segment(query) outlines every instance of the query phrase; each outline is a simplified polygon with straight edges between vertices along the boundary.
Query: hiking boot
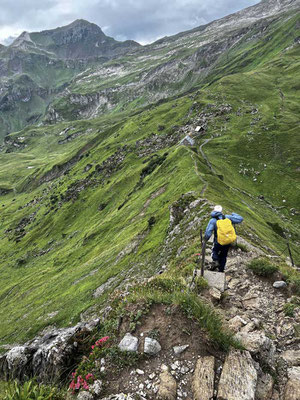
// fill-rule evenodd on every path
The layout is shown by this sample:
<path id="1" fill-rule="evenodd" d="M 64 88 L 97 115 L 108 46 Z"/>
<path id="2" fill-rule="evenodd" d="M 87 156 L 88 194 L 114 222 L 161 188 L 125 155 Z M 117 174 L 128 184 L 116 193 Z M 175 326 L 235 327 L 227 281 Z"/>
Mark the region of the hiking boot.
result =
<path id="1" fill-rule="evenodd" d="M 211 264 L 210 270 L 213 271 L 215 271 L 219 266 L 219 262 L 215 260 L 213 260 Z"/>

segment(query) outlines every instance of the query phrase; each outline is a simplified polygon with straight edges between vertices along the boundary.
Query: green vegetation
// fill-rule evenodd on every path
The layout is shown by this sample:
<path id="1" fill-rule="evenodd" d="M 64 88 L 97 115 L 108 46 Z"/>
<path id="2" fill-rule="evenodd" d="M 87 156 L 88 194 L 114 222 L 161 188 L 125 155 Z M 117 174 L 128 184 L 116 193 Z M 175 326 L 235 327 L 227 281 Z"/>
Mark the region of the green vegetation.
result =
<path id="1" fill-rule="evenodd" d="M 31 380 L 21 384 L 16 381 L 12 383 L 5 384 L 6 389 L 2 395 L 5 397 L 0 397 L 4 400 L 61 400 L 65 399 L 65 393 L 61 392 L 56 388 L 47 385 L 39 384 Z"/>
<path id="2" fill-rule="evenodd" d="M 24 342 L 48 326 L 64 327 L 79 322 L 80 315 L 101 310 L 112 292 L 125 280 L 148 278 L 160 271 L 163 265 L 169 265 L 173 274 L 155 277 L 148 288 L 141 288 L 132 298 L 178 305 L 207 329 L 211 338 L 225 349 L 233 341 L 222 332 L 220 319 L 196 295 L 184 292 L 194 269 L 195 253 L 200 251 L 199 228 L 207 226 L 212 204 L 222 204 L 225 212 L 237 212 L 245 218 L 243 224 L 237 227 L 237 233 L 266 253 L 280 256 L 286 249 L 285 237 L 289 237 L 295 262 L 300 261 L 297 180 L 299 96 L 295 82 L 300 80 L 298 47 L 293 42 L 297 29 L 297 16 L 289 16 L 269 23 L 266 41 L 258 25 L 218 59 L 210 75 L 186 72 L 180 82 L 150 82 L 146 92 L 137 99 L 125 92 L 114 91 L 116 108 L 93 119 L 80 120 L 86 116 L 83 106 L 64 97 L 55 96 L 54 104 L 61 115 L 70 120 L 51 125 L 31 126 L 9 135 L 0 157 L 1 202 L 0 255 L 1 286 L 0 291 L 0 352 L 8 344 Z M 102 89 L 140 80 L 140 70 L 144 74 L 177 55 L 171 49 L 156 48 L 153 52 L 154 58 L 147 61 L 129 56 L 119 59 L 130 72 L 120 80 L 113 73 L 110 81 L 89 74 L 98 70 L 86 71 L 68 88 L 78 94 L 95 93 Z M 177 145 L 182 137 L 205 121 L 205 131 L 196 137 L 196 145 L 192 148 Z M 300 289 L 299 273 L 291 268 L 280 266 L 281 273 L 297 295 Z M 186 65 L 180 57 L 190 57 L 198 49 L 197 39 L 190 48 L 186 37 L 187 50 L 178 58 L 181 72 Z M 28 109 L 41 108 L 39 115 L 43 115 L 45 104 L 37 99 L 34 107 L 25 102 L 19 118 L 24 121 Z M 259 273 L 268 274 L 274 268 L 264 262 L 257 267 Z M 72 78 L 58 71 L 63 83 Z M 38 72 L 40 85 L 48 72 Z M 22 121 L 14 121 L 14 129 L 22 129 Z M 136 329 L 139 321 L 133 319 L 131 329 Z M 167 98 L 154 104 L 161 93 Z M 200 154 L 200 145 L 209 162 Z M 170 222 L 170 208 L 175 211 Z M 250 40 L 253 33 L 262 35 Z M 199 204 L 189 207 L 198 198 Z M 25 85 L 22 77 L 18 85 Z M 102 68 L 115 64 L 111 61 Z M 200 280 L 201 290 L 205 284 Z M 105 283 L 106 290 L 100 290 Z"/>
<path id="3" fill-rule="evenodd" d="M 275 265 L 269 262 L 267 259 L 263 258 L 259 258 L 252 260 L 247 266 L 248 269 L 252 270 L 254 274 L 258 276 L 267 277 L 271 276 L 276 272 L 278 271 L 278 267 Z"/>
<path id="4" fill-rule="evenodd" d="M 284 278 L 289 284 L 292 291 L 296 296 L 300 296 L 300 275 L 298 271 L 291 267 L 285 264 L 281 264 L 279 267 L 281 272 L 282 273 Z"/>

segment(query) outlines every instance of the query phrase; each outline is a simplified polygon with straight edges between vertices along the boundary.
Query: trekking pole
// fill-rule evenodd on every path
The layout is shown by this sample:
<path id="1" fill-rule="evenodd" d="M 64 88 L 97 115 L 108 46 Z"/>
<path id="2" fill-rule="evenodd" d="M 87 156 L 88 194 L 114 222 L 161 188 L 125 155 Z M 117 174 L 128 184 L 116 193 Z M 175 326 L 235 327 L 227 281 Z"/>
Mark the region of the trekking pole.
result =
<path id="1" fill-rule="evenodd" d="M 198 267 L 200 263 L 200 257 L 202 253 L 196 253 L 197 258 L 196 265 L 194 269 L 192 280 L 189 286 L 189 288 L 190 290 L 195 280 L 197 273 Z M 203 247 L 203 238 L 202 229 L 200 229 L 200 233 L 201 247 Z"/>
<path id="2" fill-rule="evenodd" d="M 202 249 L 201 264 L 201 277 L 205 276 L 204 275 L 205 258 L 206 242 L 206 240 L 204 240 L 202 245 Z"/>
<path id="3" fill-rule="evenodd" d="M 292 255 L 289 243 L 288 239 L 287 241 L 287 246 L 289 254 L 290 259 L 293 267 L 295 267 L 294 261 Z"/>

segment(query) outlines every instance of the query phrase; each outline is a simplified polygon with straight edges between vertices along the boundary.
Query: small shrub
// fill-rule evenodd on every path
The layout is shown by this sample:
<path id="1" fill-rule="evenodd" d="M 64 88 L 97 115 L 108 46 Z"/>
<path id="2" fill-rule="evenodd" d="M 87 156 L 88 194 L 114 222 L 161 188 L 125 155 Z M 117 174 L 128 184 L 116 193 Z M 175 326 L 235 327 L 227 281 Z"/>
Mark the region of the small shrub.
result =
<path id="1" fill-rule="evenodd" d="M 149 283 L 149 287 L 160 290 L 161 291 L 170 293 L 176 290 L 181 290 L 185 288 L 185 287 L 181 280 L 176 278 L 159 276 L 160 277 L 155 278 Z"/>
<path id="2" fill-rule="evenodd" d="M 9 384 L 5 394 L 4 400 L 62 400 L 66 397 L 58 389 L 50 386 L 39 384 L 32 380 L 28 381 L 23 384 L 21 384 L 15 381 L 13 384 Z"/>
<path id="3" fill-rule="evenodd" d="M 195 280 L 195 287 L 197 292 L 199 293 L 203 291 L 209 287 L 208 282 L 202 277 L 197 277 Z"/>
<path id="4" fill-rule="evenodd" d="M 182 271 L 181 272 L 183 277 L 185 277 L 192 276 L 196 265 L 191 263 L 187 265 L 182 269 Z"/>
<path id="5" fill-rule="evenodd" d="M 291 317 L 295 316 L 294 315 L 294 312 L 297 307 L 295 304 L 290 303 L 286 303 L 283 307 L 283 310 L 286 316 Z"/>
<path id="6" fill-rule="evenodd" d="M 241 250 L 241 251 L 246 253 L 250 251 L 249 250 L 248 247 L 244 244 L 240 243 L 236 243 L 236 247 L 235 245 L 236 248 Z"/>
<path id="7" fill-rule="evenodd" d="M 296 296 L 293 296 L 290 301 L 291 302 L 287 303 L 283 306 L 283 310 L 286 316 L 293 317 L 294 315 L 295 310 L 299 308 L 300 306 L 300 298 Z"/>
<path id="8" fill-rule="evenodd" d="M 291 290 L 296 296 L 300 296 L 300 274 L 298 271 L 291 267 L 287 265 L 280 265 L 280 270 L 283 275 L 284 279 L 289 283 Z"/>
<path id="9" fill-rule="evenodd" d="M 270 263 L 267 259 L 263 258 L 258 258 L 253 260 L 246 266 L 251 270 L 252 270 L 255 275 L 264 277 L 268 277 L 272 275 L 276 272 L 278 271 L 278 267 L 275 265 Z"/>

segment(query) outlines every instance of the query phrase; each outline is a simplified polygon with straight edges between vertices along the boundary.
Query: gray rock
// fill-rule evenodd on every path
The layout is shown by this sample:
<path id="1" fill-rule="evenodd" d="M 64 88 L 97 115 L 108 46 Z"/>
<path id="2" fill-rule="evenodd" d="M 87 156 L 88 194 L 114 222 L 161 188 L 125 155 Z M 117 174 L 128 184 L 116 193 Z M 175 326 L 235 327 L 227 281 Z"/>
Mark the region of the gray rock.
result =
<path id="1" fill-rule="evenodd" d="M 118 346 L 122 351 L 124 351 L 137 352 L 138 348 L 138 338 L 135 337 L 129 333 L 126 333 L 126 334 L 121 341 Z"/>
<path id="2" fill-rule="evenodd" d="M 35 376 L 38 381 L 48 382 L 53 379 L 59 379 L 61 375 L 67 369 L 71 367 L 73 358 L 78 351 L 77 342 L 72 339 L 82 330 L 92 331 L 93 328 L 98 325 L 99 320 L 94 320 L 88 323 L 82 323 L 78 324 L 74 327 L 63 329 L 50 329 L 47 333 L 37 337 L 33 340 L 28 342 L 22 346 L 17 346 L 13 348 L 7 353 L 0 358 L 0 378 L 9 379 L 23 379 L 30 376 Z"/>
<path id="3" fill-rule="evenodd" d="M 287 283 L 284 281 L 276 281 L 273 283 L 273 287 L 276 288 L 283 288 L 287 286 Z"/>
<path id="4" fill-rule="evenodd" d="M 77 399 L 78 400 L 93 400 L 94 396 L 89 392 L 85 391 L 82 391 L 78 394 Z"/>
<path id="5" fill-rule="evenodd" d="M 158 393 L 158 399 L 165 400 L 174 400 L 176 399 L 177 389 L 177 385 L 176 381 L 172 375 L 167 371 L 165 371 L 160 374 L 160 383 Z"/>
<path id="6" fill-rule="evenodd" d="M 284 400 L 299 400 L 300 398 L 300 367 L 294 367 L 289 369 L 288 370 L 288 381 L 285 390 L 284 396 Z"/>
<path id="7" fill-rule="evenodd" d="M 275 346 L 272 340 L 266 336 L 263 331 L 256 331 L 254 332 L 240 332 L 235 335 L 236 338 L 241 341 L 244 346 L 251 354 L 258 355 L 261 360 L 271 365 L 274 363 L 275 352 L 276 350 Z"/>
<path id="8" fill-rule="evenodd" d="M 90 387 L 90 392 L 96 395 L 97 396 L 99 396 L 101 394 L 103 387 L 103 382 L 100 380 L 96 380 Z"/>
<path id="9" fill-rule="evenodd" d="M 288 350 L 284 352 L 283 352 L 281 356 L 286 362 L 293 366 L 300 366 L 300 350 Z"/>
<path id="10" fill-rule="evenodd" d="M 149 337 L 147 337 L 145 338 L 144 349 L 144 353 L 151 355 L 155 355 L 161 351 L 161 346 L 158 341 Z"/>
<path id="11" fill-rule="evenodd" d="M 243 319 L 238 315 L 236 315 L 236 316 L 228 321 L 228 324 L 231 330 L 235 331 L 233 332 L 238 332 L 243 326 L 247 325 L 247 321 L 246 321 Z"/>
<path id="12" fill-rule="evenodd" d="M 232 400 L 236 399 L 241 400 L 255 400 L 255 392 L 257 381 L 257 373 L 253 361 L 249 352 L 245 351 L 231 350 L 227 356 L 223 368 L 221 378 L 219 383 L 217 399 L 219 400 L 224 399 Z"/>
<path id="13" fill-rule="evenodd" d="M 221 292 L 224 292 L 225 288 L 225 273 L 209 271 L 204 271 L 204 278 L 208 283 L 209 286 L 217 289 Z"/>
<path id="14" fill-rule="evenodd" d="M 271 375 L 262 373 L 258 378 L 258 380 L 256 390 L 256 395 L 255 399 L 258 400 L 270 400 L 272 399 L 273 391 L 274 381 Z"/>
<path id="15" fill-rule="evenodd" d="M 134 400 L 134 399 L 133 395 L 129 394 L 120 393 L 120 394 L 111 395 L 108 397 L 103 398 L 100 400 Z"/>
<path id="16" fill-rule="evenodd" d="M 193 397 L 196 400 L 209 400 L 213 398 L 214 390 L 214 382 L 215 374 L 214 370 L 215 360 L 213 356 L 203 357 L 199 358 L 196 365 L 192 383 Z"/>
<path id="17" fill-rule="evenodd" d="M 190 345 L 184 345 L 180 346 L 174 346 L 173 349 L 175 355 L 178 355 L 184 352 L 189 346 Z"/>

